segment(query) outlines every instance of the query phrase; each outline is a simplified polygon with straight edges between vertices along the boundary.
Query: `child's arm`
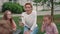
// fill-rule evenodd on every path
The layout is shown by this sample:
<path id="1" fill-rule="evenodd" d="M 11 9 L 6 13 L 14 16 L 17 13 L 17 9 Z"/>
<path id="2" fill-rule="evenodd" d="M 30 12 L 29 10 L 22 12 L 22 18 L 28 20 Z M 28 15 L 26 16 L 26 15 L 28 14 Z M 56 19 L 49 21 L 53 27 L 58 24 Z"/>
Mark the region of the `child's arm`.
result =
<path id="1" fill-rule="evenodd" d="M 42 24 L 41 31 L 42 32 L 44 32 L 44 29 Z"/>
<path id="2" fill-rule="evenodd" d="M 59 34 L 58 31 L 57 27 L 54 23 L 53 27 L 55 27 L 53 29 L 55 34 Z"/>
<path id="3" fill-rule="evenodd" d="M 41 32 L 44 32 L 45 26 L 44 21 L 41 28 Z"/>
<path id="4" fill-rule="evenodd" d="M 57 34 L 59 33 L 54 33 Z"/>
<path id="5" fill-rule="evenodd" d="M 16 30 L 16 25 L 13 19 L 13 25 L 12 23 L 13 29 L 15 32 Z"/>

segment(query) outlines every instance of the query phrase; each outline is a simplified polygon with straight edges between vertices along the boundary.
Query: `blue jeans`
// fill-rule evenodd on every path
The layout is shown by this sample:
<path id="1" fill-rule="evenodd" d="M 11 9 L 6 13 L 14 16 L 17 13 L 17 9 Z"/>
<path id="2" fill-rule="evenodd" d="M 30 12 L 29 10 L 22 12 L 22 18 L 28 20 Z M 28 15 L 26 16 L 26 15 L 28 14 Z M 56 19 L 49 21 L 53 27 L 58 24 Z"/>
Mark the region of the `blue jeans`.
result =
<path id="1" fill-rule="evenodd" d="M 14 34 L 18 34 L 22 31 L 19 29 L 18 29 L 14 32 L 12 33 Z"/>
<path id="2" fill-rule="evenodd" d="M 38 27 L 34 28 L 34 30 L 29 34 L 37 34 L 38 32 Z M 29 28 L 25 26 L 24 27 L 24 32 L 29 30 Z"/>

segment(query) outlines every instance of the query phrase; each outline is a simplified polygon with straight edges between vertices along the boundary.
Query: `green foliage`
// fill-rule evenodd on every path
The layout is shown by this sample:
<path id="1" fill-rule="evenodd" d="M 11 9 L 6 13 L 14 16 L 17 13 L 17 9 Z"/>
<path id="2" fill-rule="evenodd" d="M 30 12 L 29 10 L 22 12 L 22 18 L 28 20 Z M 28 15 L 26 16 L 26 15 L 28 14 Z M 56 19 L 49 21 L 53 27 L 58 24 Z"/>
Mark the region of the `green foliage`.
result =
<path id="1" fill-rule="evenodd" d="M 24 7 L 19 4 L 14 2 L 13 3 L 11 2 L 7 2 L 3 4 L 2 7 L 2 12 L 6 11 L 4 10 L 9 10 L 13 13 L 18 13 L 16 14 L 21 13 L 22 13 L 24 9 L 22 8 Z"/>
<path id="2" fill-rule="evenodd" d="M 45 3 L 49 0 L 42 0 L 42 5 L 47 4 Z"/>
<path id="3" fill-rule="evenodd" d="M 43 0 L 42 2 L 46 3 L 48 0 Z"/>
<path id="4" fill-rule="evenodd" d="M 60 2 L 54 2 L 55 5 L 60 5 Z"/>
<path id="5" fill-rule="evenodd" d="M 45 3 L 49 0 L 35 0 L 32 2 L 39 3 L 42 1 L 44 3 Z"/>
<path id="6" fill-rule="evenodd" d="M 39 3 L 43 0 L 35 0 L 32 2 Z"/>

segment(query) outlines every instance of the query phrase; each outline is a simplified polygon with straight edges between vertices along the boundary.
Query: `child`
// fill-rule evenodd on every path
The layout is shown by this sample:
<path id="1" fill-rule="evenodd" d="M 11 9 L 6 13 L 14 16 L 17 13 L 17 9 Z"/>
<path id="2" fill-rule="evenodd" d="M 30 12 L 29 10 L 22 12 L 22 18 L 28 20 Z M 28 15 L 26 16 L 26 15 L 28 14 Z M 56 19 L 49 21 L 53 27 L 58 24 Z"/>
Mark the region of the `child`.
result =
<path id="1" fill-rule="evenodd" d="M 10 10 L 6 10 L 4 13 L 3 18 L 0 22 L 0 34 L 13 34 L 14 31 L 16 31 L 16 25 L 13 19 L 12 20 L 12 15 Z"/>
<path id="2" fill-rule="evenodd" d="M 52 20 L 52 17 L 49 15 L 45 15 L 43 18 L 44 21 L 43 22 L 41 30 L 42 32 L 46 31 L 46 33 L 44 34 L 58 34 L 58 32 L 57 28 L 55 24 Z"/>

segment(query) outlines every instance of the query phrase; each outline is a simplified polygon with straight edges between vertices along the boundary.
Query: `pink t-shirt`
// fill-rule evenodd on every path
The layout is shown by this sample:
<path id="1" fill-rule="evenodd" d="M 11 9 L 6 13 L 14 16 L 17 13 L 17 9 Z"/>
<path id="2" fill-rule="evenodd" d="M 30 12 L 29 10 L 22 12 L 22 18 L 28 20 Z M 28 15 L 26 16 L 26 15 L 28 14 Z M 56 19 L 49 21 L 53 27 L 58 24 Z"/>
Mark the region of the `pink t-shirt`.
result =
<path id="1" fill-rule="evenodd" d="M 51 25 L 49 26 L 45 26 L 45 29 L 46 33 L 44 34 L 54 34 L 58 33 L 58 30 L 55 24 L 56 23 L 51 23 Z"/>

